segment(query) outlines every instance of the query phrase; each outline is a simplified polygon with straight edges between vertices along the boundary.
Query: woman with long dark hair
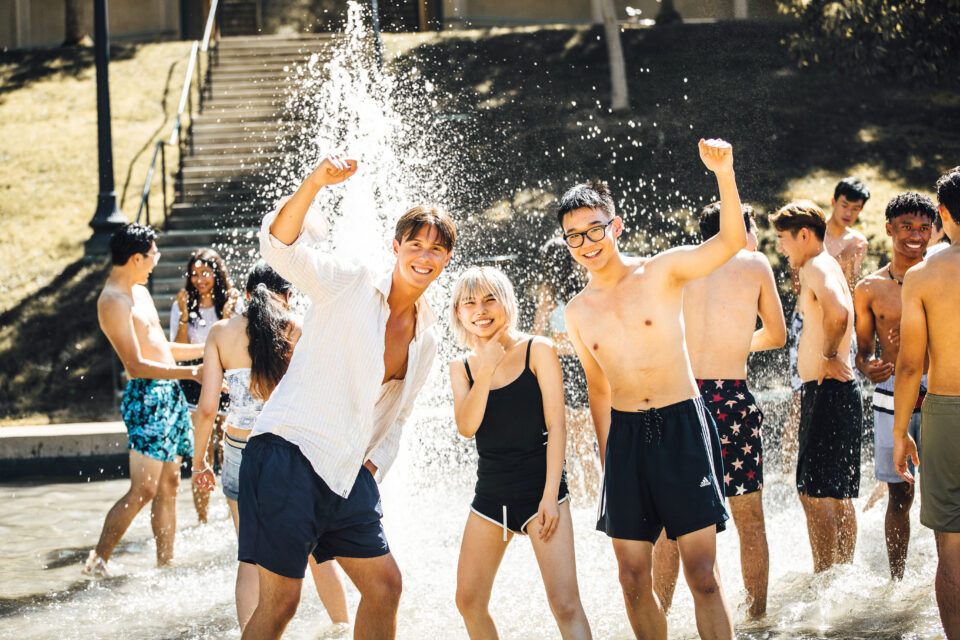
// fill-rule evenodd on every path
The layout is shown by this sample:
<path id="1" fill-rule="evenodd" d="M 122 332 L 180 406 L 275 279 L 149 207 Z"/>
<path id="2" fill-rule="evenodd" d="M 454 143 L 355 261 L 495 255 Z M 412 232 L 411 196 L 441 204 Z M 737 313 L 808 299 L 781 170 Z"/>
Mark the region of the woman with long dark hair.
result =
<path id="1" fill-rule="evenodd" d="M 217 412 L 220 390 L 225 380 L 229 388 L 230 406 L 224 427 L 222 485 L 236 528 L 238 525 L 239 471 L 247 438 L 263 406 L 286 371 L 295 345 L 301 334 L 300 320 L 290 313 L 289 302 L 292 286 L 264 262 L 260 261 L 252 268 L 246 283 L 246 308 L 242 314 L 214 323 L 205 343 L 202 389 L 198 405 L 193 417 L 195 432 L 195 451 L 204 451 L 210 438 Z M 334 560 L 317 565 L 311 556 L 311 567 L 318 594 L 334 624 L 349 624 L 349 618 L 342 578 Z M 237 575 L 236 600 L 238 620 L 242 631 L 257 605 L 260 594 L 256 565 L 240 562 Z M 215 478 L 209 459 L 197 457 L 193 462 L 193 482 L 196 489 L 209 493 L 215 486 Z"/>
<path id="2" fill-rule="evenodd" d="M 233 287 L 223 260 L 215 250 L 207 248 L 193 251 L 185 267 L 186 280 L 184 288 L 179 291 L 170 311 L 170 341 L 194 344 L 204 343 L 211 327 L 219 320 L 233 316 L 238 294 Z M 208 455 L 215 462 L 217 446 L 222 436 L 222 422 L 229 398 L 223 393 L 215 432 Z M 190 411 L 195 411 L 200 394 L 200 385 L 193 381 L 180 381 Z M 209 493 L 194 489 L 193 496 L 199 522 L 206 523 Z M 195 449 L 195 455 L 201 454 Z"/>

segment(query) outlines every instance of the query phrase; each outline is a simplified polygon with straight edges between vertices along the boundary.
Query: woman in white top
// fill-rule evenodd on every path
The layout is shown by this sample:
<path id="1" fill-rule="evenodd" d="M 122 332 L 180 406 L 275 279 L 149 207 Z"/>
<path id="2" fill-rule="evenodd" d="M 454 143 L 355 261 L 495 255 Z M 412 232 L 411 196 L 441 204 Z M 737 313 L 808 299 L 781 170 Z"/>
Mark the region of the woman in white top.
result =
<path id="1" fill-rule="evenodd" d="M 179 291 L 170 311 L 170 341 L 194 344 L 204 343 L 211 327 L 222 318 L 230 318 L 234 313 L 234 308 L 239 295 L 232 285 L 222 258 L 212 249 L 199 249 L 192 252 L 185 269 L 186 279 L 184 288 Z M 215 460 L 218 443 L 222 437 L 222 422 L 228 402 L 227 394 L 222 394 L 220 400 L 220 412 L 217 420 L 215 434 L 210 443 L 210 449 L 207 453 L 211 460 Z M 193 380 L 180 382 L 191 413 L 196 408 L 200 393 L 200 385 Z M 193 489 L 193 498 L 199 521 L 206 524 L 209 493 Z"/>
<path id="2" fill-rule="evenodd" d="M 205 344 L 201 394 L 197 408 L 193 415 L 196 451 L 205 451 L 213 429 L 222 386 L 225 380 L 229 386 L 230 408 L 226 419 L 221 480 L 234 523 L 238 528 L 239 471 L 247 438 L 264 403 L 285 373 L 295 345 L 301 334 L 300 322 L 290 314 L 288 303 L 292 286 L 261 260 L 252 269 L 246 284 L 247 307 L 242 314 L 215 323 L 210 330 Z M 334 560 L 317 565 L 311 556 L 310 566 L 319 596 L 334 624 L 350 624 L 341 572 Z M 239 562 L 236 595 L 238 620 L 242 631 L 256 607 L 259 597 L 258 571 L 255 565 Z M 215 487 L 215 478 L 209 459 L 193 459 L 193 482 L 195 487 L 207 493 Z"/>

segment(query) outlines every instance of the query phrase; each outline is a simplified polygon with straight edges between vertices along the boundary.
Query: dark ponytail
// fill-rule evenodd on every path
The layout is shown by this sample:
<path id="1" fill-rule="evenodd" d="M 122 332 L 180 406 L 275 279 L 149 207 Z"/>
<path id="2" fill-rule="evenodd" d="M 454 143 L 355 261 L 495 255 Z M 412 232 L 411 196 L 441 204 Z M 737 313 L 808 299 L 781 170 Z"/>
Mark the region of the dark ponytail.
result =
<path id="1" fill-rule="evenodd" d="M 246 290 L 250 297 L 244 315 L 247 320 L 248 352 L 252 360 L 250 391 L 253 397 L 264 400 L 268 398 L 287 370 L 293 347 L 290 333 L 291 319 L 284 299 L 292 286 L 262 260 L 255 264 L 247 279 Z"/>

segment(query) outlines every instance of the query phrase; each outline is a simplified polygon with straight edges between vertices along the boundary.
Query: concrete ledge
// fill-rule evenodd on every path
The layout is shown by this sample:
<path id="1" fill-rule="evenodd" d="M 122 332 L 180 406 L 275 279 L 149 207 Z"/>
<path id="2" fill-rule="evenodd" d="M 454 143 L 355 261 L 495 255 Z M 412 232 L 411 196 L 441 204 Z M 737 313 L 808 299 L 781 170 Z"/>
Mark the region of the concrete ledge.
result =
<path id="1" fill-rule="evenodd" d="M 66 424 L 33 426 L 16 426 L 0 428 L 0 480 L 22 479 L 31 476 L 42 476 L 46 478 L 85 480 L 91 478 L 114 477 L 128 473 L 127 432 L 122 422 L 105 422 L 99 423 Z"/>

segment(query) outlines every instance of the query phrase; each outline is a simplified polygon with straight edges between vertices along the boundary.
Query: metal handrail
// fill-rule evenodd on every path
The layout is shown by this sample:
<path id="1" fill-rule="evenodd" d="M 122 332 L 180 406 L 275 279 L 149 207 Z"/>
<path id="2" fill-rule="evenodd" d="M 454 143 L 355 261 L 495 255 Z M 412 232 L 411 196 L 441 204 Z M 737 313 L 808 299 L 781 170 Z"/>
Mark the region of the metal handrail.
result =
<path id="1" fill-rule="evenodd" d="M 161 160 L 161 168 L 163 207 L 165 217 L 168 210 L 166 180 L 166 157 L 165 146 L 172 146 L 183 141 L 180 135 L 185 109 L 192 119 L 193 115 L 192 94 L 193 78 L 197 78 L 197 91 L 200 102 L 198 108 L 202 110 L 204 87 L 207 81 L 202 72 L 198 71 L 201 66 L 200 52 L 208 52 L 219 0 L 212 0 L 210 9 L 205 26 L 203 41 L 193 41 L 185 75 L 176 117 L 169 139 L 157 141 L 152 159 L 148 169 L 135 222 L 139 222 L 145 213 L 145 224 L 150 225 L 149 197 L 155 170 L 158 154 Z"/>

